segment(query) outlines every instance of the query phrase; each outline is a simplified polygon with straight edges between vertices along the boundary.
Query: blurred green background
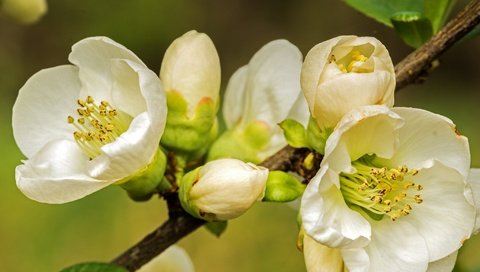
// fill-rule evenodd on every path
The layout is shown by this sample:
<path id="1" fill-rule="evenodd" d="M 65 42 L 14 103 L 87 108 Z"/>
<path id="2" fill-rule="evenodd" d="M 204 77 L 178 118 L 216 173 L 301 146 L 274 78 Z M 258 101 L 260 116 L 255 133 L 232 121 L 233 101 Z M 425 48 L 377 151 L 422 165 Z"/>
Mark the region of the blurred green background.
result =
<path id="1" fill-rule="evenodd" d="M 222 66 L 222 86 L 226 85 L 229 77 L 237 68 L 247 63 L 251 56 L 264 44 L 273 39 L 285 38 L 297 45 L 304 54 L 317 43 L 337 35 L 348 34 L 375 36 L 387 46 L 395 64 L 412 50 L 404 45 L 392 30 L 360 14 L 337 0 L 271 0 L 267 1 L 245 0 L 117 0 L 113 1 L 83 0 L 49 0 L 49 12 L 39 23 L 31 26 L 21 26 L 0 15 L 0 149 L 2 154 L 0 168 L 0 271 L 55 271 L 75 263 L 94 260 L 109 261 L 155 228 L 166 219 L 165 205 L 160 199 L 153 199 L 145 203 L 133 203 L 119 187 L 108 188 L 78 201 L 63 205 L 39 204 L 23 196 L 15 186 L 14 169 L 23 157 L 17 148 L 11 131 L 11 109 L 19 89 L 30 76 L 41 69 L 66 63 L 71 45 L 85 37 L 99 35 L 108 36 L 132 50 L 154 71 L 158 71 L 165 50 L 171 41 L 191 29 L 207 33 L 217 46 Z M 201 229 L 179 242 L 192 258 L 197 271 L 304 271 L 303 256 L 295 249 L 296 231 L 296 213 L 286 205 L 259 203 L 244 216 L 230 222 L 227 232 L 219 239 Z M 423 85 L 409 86 L 396 95 L 396 105 L 419 107 L 448 116 L 457 124 L 460 131 L 470 139 L 473 166 L 480 167 L 480 102 L 480 40 L 460 43 L 442 56 L 440 66 L 431 74 Z M 480 267 L 480 237 L 474 237 L 463 247 L 458 263 L 466 272 Z"/>

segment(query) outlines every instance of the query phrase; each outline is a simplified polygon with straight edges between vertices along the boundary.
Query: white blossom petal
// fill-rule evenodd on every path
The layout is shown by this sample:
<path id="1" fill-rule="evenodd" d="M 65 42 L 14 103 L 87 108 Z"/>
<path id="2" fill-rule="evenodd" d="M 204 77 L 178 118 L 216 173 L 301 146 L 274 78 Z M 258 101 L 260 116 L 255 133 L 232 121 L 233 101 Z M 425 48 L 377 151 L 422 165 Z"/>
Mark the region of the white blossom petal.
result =
<path id="1" fill-rule="evenodd" d="M 345 266 L 347 267 L 349 272 L 364 272 L 369 271 L 370 263 L 370 258 L 366 252 L 364 248 L 352 248 L 348 249 L 342 249 L 341 252 Z"/>
<path id="2" fill-rule="evenodd" d="M 474 203 L 476 210 L 476 218 L 475 222 L 474 233 L 477 233 L 480 229 L 480 169 L 478 168 L 473 168 L 472 170 L 471 168 L 468 178 L 468 182 L 470 185 L 472 191 L 474 202 Z"/>
<path id="3" fill-rule="evenodd" d="M 317 88 L 323 70 L 328 61 L 332 48 L 338 44 L 348 40 L 354 39 L 356 36 L 339 36 L 316 45 L 310 50 L 305 58 L 302 68 L 301 75 L 301 79 L 302 91 L 303 91 L 310 108 L 313 109 L 314 107 Z"/>
<path id="4" fill-rule="evenodd" d="M 429 263 L 428 267 L 427 272 L 451 272 L 453 269 L 455 265 L 458 253 L 458 251 L 454 251 L 456 252 L 452 253 L 446 257 L 443 258 L 434 262 Z"/>
<path id="5" fill-rule="evenodd" d="M 275 40 L 262 47 L 252 58 L 248 65 L 248 73 L 246 85 L 244 117 L 242 121 L 243 125 L 248 125 L 251 121 L 256 120 L 264 121 L 268 124 L 273 125 L 285 119 L 301 90 L 299 82 L 302 58 L 302 54 L 297 47 L 285 40 Z"/>
<path id="6" fill-rule="evenodd" d="M 436 161 L 435 161 L 431 167 L 420 170 L 418 174 L 411 179 L 416 183 L 423 185 L 423 190 L 419 192 L 423 200 L 422 204 L 415 205 L 410 215 L 398 220 L 408 220 L 424 238 L 429 254 L 429 263 L 445 257 L 460 248 L 465 240 L 469 238 L 474 225 L 475 215 L 475 209 L 467 200 L 464 195 L 465 189 L 465 184 L 462 175 L 454 169 L 447 167 Z"/>
<path id="7" fill-rule="evenodd" d="M 70 65 L 65 65 L 52 68 L 41 70 L 30 78 L 20 90 L 16 101 L 13 108 L 12 120 L 13 132 L 17 144 L 26 157 L 31 157 L 40 150 L 44 145 L 53 140 L 64 139 L 73 139 L 72 133 L 74 129 L 72 125 L 68 124 L 66 117 L 76 112 L 77 105 L 76 101 L 81 87 L 78 78 L 78 69 Z"/>
<path id="8" fill-rule="evenodd" d="M 401 272 L 407 271 L 412 272 L 416 271 L 421 272 L 426 271 L 428 264 L 429 257 L 427 247 L 423 238 L 417 231 L 415 226 L 411 224 L 406 220 L 399 220 L 394 222 L 390 220 L 371 221 L 373 231 L 371 241 L 365 249 L 370 258 L 370 264 L 369 271 L 378 271 Z"/>
<path id="9" fill-rule="evenodd" d="M 146 102 L 141 92 L 139 82 L 139 76 L 133 68 L 136 64 L 125 60 L 112 60 L 112 72 L 114 80 L 112 88 L 112 103 L 122 111 L 132 116 L 136 116 L 143 112 L 147 111 Z M 162 89 L 159 85 L 158 90 Z"/>
<path id="10" fill-rule="evenodd" d="M 341 118 L 352 109 L 365 105 L 382 105 L 386 103 L 384 96 L 385 91 L 394 79 L 391 74 L 383 71 L 375 73 L 349 73 L 343 74 L 333 77 L 319 85 L 316 93 L 314 106 L 312 114 L 327 127 L 334 127 Z M 356 88 L 344 87 L 348 83 Z M 363 95 L 354 95 L 359 92 Z M 351 90 L 354 89 L 355 93 Z"/>
<path id="11" fill-rule="evenodd" d="M 395 166 L 404 165 L 411 168 L 422 168 L 424 162 L 434 159 L 439 161 L 448 166 L 457 170 L 466 178 L 468 174 L 470 163 L 470 152 L 467 138 L 457 134 L 454 124 L 446 117 L 423 110 L 411 108 L 394 108 L 393 111 L 399 114 L 405 120 L 405 124 L 399 131 L 399 148 L 393 157 L 388 160 L 387 165 Z"/>
<path id="12" fill-rule="evenodd" d="M 308 272 L 344 272 L 344 267 L 342 257 L 339 249 L 330 248 L 319 243 L 307 235 L 305 234 L 303 244 L 303 250 L 306 267 Z"/>
<path id="13" fill-rule="evenodd" d="M 152 260 L 148 263 L 140 268 L 137 272 L 194 272 L 194 267 L 192 262 L 186 251 L 182 248 L 176 245 L 172 245 L 166 250 Z"/>
<path id="14" fill-rule="evenodd" d="M 301 210 L 303 226 L 307 234 L 317 241 L 329 247 L 344 248 L 362 247 L 368 244 L 371 234 L 371 230 L 369 222 L 363 218 L 360 214 L 352 210 L 347 206 L 339 189 L 339 185 L 338 174 L 329 169 L 328 165 L 324 165 L 310 182 L 307 187 L 302 198 Z"/>
<path id="15" fill-rule="evenodd" d="M 113 142 L 101 147 L 103 154 L 91 161 L 89 167 L 89 174 L 94 177 L 100 179 L 112 179 L 116 180 L 125 178 L 145 168 L 153 159 L 159 143 L 154 141 L 159 137 L 151 132 L 150 128 L 152 127 L 150 121 L 146 112 L 136 117 L 131 123 L 129 129 L 121 135 Z"/>
<path id="16" fill-rule="evenodd" d="M 88 159 L 75 142 L 71 141 L 62 140 L 60 141 L 53 141 L 47 144 L 31 158 L 16 168 L 16 174 L 17 186 L 25 195 L 34 200 L 46 203 L 64 203 L 79 199 L 103 188 L 111 184 L 116 181 L 104 181 L 95 179 L 88 176 L 86 172 L 86 163 Z"/>
<path id="17" fill-rule="evenodd" d="M 247 76 L 248 74 L 248 67 L 247 65 L 238 69 L 231 77 L 226 88 L 225 95 L 224 95 L 222 111 L 225 123 L 228 129 L 233 127 L 238 124 L 242 117 L 244 113 L 245 97 Z"/>
<path id="18" fill-rule="evenodd" d="M 140 64 L 146 67 L 140 59 L 131 51 L 122 45 L 106 37 L 89 37 L 78 42 L 72 46 L 72 51 L 69 56 L 69 61 L 79 67 L 79 76 L 82 83 L 82 91 L 80 95 L 83 98 L 89 95 L 95 94 L 93 98 L 99 101 L 103 100 L 111 101 L 111 91 L 113 80 L 112 72 L 110 68 L 112 59 L 126 59 Z"/>
<path id="19" fill-rule="evenodd" d="M 321 165 L 328 163 L 333 170 L 337 172 L 350 172 L 354 171 L 351 167 L 351 161 L 354 161 L 366 154 L 375 154 L 384 158 L 388 158 L 392 156 L 398 144 L 398 139 L 395 132 L 403 125 L 403 121 L 398 115 L 391 111 L 385 106 L 365 106 L 355 110 L 353 110 L 343 117 L 332 134 L 327 140 L 324 158 Z"/>

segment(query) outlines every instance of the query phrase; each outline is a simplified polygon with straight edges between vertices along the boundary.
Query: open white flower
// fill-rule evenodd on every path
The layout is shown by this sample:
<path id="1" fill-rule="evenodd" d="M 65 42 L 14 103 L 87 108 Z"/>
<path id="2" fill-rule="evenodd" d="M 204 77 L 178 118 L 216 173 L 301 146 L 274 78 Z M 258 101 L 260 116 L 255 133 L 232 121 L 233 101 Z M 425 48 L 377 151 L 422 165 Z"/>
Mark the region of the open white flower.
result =
<path id="1" fill-rule="evenodd" d="M 395 108 L 391 110 L 384 106 L 365 106 L 349 113 L 342 119 L 327 141 L 324 158 L 320 170 L 307 187 L 302 200 L 301 213 L 305 233 L 329 250 L 337 250 L 349 271 L 426 271 L 429 264 L 433 267 L 440 261 L 455 253 L 470 236 L 474 228 L 476 210 L 473 203 L 471 187 L 467 180 L 469 172 L 470 157 L 467 139 L 458 134 L 453 123 L 445 117 L 422 110 L 409 108 Z"/>
<path id="2" fill-rule="evenodd" d="M 237 135 L 245 133 L 247 138 L 247 145 L 254 146 L 256 158 L 248 157 L 248 161 L 258 162 L 273 154 L 287 144 L 278 123 L 287 118 L 292 118 L 304 124 L 308 121 L 309 114 L 305 99 L 301 92 L 300 83 L 299 85 L 302 55 L 296 46 L 285 40 L 275 40 L 265 45 L 253 56 L 248 65 L 239 68 L 232 76 L 229 81 L 226 89 L 223 107 L 223 114 L 226 125 L 229 131 L 233 131 Z M 225 150 L 229 142 L 234 142 L 230 140 L 220 143 L 220 149 Z M 238 149 L 238 145 L 233 148 Z"/>
<path id="3" fill-rule="evenodd" d="M 394 99 L 395 79 L 394 66 L 386 48 L 382 43 L 373 37 L 339 36 L 316 45 L 308 53 L 303 64 L 301 74 L 301 86 L 307 100 L 310 111 L 320 128 L 333 128 L 344 114 L 357 107 L 367 105 L 382 105 L 393 106 Z"/>
<path id="4" fill-rule="evenodd" d="M 191 272 L 195 271 L 193 264 L 187 252 L 182 248 L 176 245 L 172 245 L 166 250 L 152 260 L 148 263 L 140 268 L 137 272 Z"/>
<path id="5" fill-rule="evenodd" d="M 211 221 L 214 220 L 229 220 L 238 217 L 244 213 L 256 202 L 262 199 L 264 195 L 266 183 L 268 176 L 268 169 L 235 159 L 218 159 L 210 162 L 188 173 L 181 181 L 179 194 L 182 205 L 187 211 L 196 217 Z"/>
<path id="6" fill-rule="evenodd" d="M 13 130 L 15 139 L 20 149 L 28 159 L 16 168 L 17 187 L 27 196 L 37 201 L 49 203 L 62 203 L 78 199 L 116 182 L 126 181 L 149 166 L 155 159 L 166 118 L 166 100 L 158 76 L 147 68 L 130 50 L 106 37 L 91 37 L 80 41 L 73 46 L 69 59 L 73 65 L 63 65 L 43 70 L 32 76 L 20 90 L 13 109 Z"/>

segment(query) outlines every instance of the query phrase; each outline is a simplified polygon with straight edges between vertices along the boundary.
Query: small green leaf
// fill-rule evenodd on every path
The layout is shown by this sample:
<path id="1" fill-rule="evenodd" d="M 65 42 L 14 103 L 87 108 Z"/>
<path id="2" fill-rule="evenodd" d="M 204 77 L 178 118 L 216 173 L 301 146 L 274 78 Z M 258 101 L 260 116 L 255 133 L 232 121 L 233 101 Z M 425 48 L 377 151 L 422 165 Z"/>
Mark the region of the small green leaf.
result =
<path id="1" fill-rule="evenodd" d="M 205 224 L 205 228 L 211 233 L 217 237 L 219 237 L 223 234 L 226 229 L 228 225 L 228 221 L 213 221 Z"/>
<path id="2" fill-rule="evenodd" d="M 333 131 L 333 128 L 325 128 L 321 129 L 317 124 L 315 120 L 311 117 L 308 124 L 306 133 L 307 135 L 307 140 L 308 146 L 316 151 L 320 154 L 324 154 L 324 150 L 327 139 Z"/>
<path id="3" fill-rule="evenodd" d="M 424 16 L 420 13 L 416 12 L 402 12 L 396 14 L 392 16 L 391 21 L 395 29 L 405 43 L 412 47 L 417 48 L 424 44 L 433 34 L 431 22 Z"/>
<path id="4" fill-rule="evenodd" d="M 390 19 L 395 13 L 408 11 L 413 12 L 418 12 L 423 13 L 423 1 L 415 0 L 344 0 L 348 5 L 370 17 L 390 27 L 393 27 L 392 23 Z"/>
<path id="5" fill-rule="evenodd" d="M 443 26 L 446 20 L 449 13 L 454 5 L 456 1 L 454 0 L 424 0 L 424 13 L 426 17 L 430 20 L 433 29 L 433 33 L 437 33 L 439 29 Z"/>
<path id="6" fill-rule="evenodd" d="M 83 263 L 74 265 L 64 269 L 59 272 L 128 272 L 128 270 L 122 267 L 115 265 L 107 263 L 93 262 L 89 262 L 91 263 Z"/>
<path id="7" fill-rule="evenodd" d="M 287 202 L 292 201 L 296 199 L 302 195 L 305 189 L 305 185 L 301 183 L 298 179 L 291 175 L 287 173 L 280 171 L 270 171 L 268 177 L 265 194 L 263 201 L 274 202 Z"/>
<path id="8" fill-rule="evenodd" d="M 279 124 L 282 129 L 283 129 L 284 133 L 284 135 L 289 145 L 296 148 L 307 147 L 308 147 L 308 143 L 306 137 L 305 129 L 302 124 L 295 120 L 291 119 L 286 119 Z"/>

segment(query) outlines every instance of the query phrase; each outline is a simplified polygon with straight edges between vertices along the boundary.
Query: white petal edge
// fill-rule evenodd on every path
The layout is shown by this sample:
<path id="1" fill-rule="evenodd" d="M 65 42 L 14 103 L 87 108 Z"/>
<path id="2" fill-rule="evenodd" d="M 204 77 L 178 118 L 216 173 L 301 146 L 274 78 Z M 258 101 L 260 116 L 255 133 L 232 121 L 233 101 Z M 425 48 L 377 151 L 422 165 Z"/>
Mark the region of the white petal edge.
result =
<path id="1" fill-rule="evenodd" d="M 39 71 L 30 78 L 20 90 L 16 101 L 13 108 L 12 118 L 13 134 L 19 148 L 26 157 L 31 157 L 50 141 L 60 139 L 73 139 L 73 135 L 74 127 L 67 122 L 67 116 L 76 114 L 76 110 L 77 106 L 76 102 L 81 86 L 78 77 L 78 69 L 70 65 L 63 65 Z"/>
<path id="2" fill-rule="evenodd" d="M 427 272 L 451 272 L 455 266 L 458 253 L 458 251 L 454 251 L 456 252 L 452 253 L 446 257 L 443 258 L 434 262 L 429 263 L 428 267 Z"/>
<path id="3" fill-rule="evenodd" d="M 124 46 L 107 37 L 103 37 L 99 36 L 86 38 L 78 42 L 72 46 L 72 50 L 68 58 L 71 63 L 79 67 L 79 76 L 82 83 L 82 88 L 81 97 L 85 97 L 91 95 L 98 101 L 104 100 L 111 101 L 111 90 L 113 81 L 112 77 L 111 64 L 111 59 L 123 59 L 133 61 L 147 68 L 143 63 L 134 53 Z"/>
<path id="4" fill-rule="evenodd" d="M 76 143 L 69 141 L 61 140 L 63 141 L 53 141 L 47 144 L 29 160 L 25 161 L 23 165 L 16 166 L 16 175 L 17 187 L 28 197 L 39 202 L 55 204 L 65 203 L 79 199 L 99 190 L 111 184 L 116 181 L 106 181 L 94 179 L 88 176 L 85 171 L 85 165 L 88 160 L 86 156 L 78 147 Z"/>
<path id="5" fill-rule="evenodd" d="M 176 245 L 172 245 L 167 249 L 148 263 L 140 268 L 137 272 L 160 272 L 158 271 L 167 272 L 194 272 L 194 267 L 192 262 L 187 252 L 182 248 Z"/>
<path id="6" fill-rule="evenodd" d="M 315 240 L 327 246 L 334 248 L 350 248 L 361 247 L 367 245 L 370 239 L 371 233 L 371 228 L 369 223 L 363 216 L 349 208 L 345 202 L 339 188 L 339 176 L 326 165 L 324 165 L 310 182 L 307 187 L 302 198 L 300 211 L 303 225 L 306 234 L 311 236 Z"/>
<path id="7" fill-rule="evenodd" d="M 284 120 L 295 102 L 296 98 L 301 92 L 301 88 L 299 83 L 302 58 L 302 54 L 296 46 L 285 40 L 275 40 L 265 45 L 253 56 L 248 65 L 248 72 L 246 85 L 244 119 L 241 121 L 244 127 L 254 120 L 260 120 L 272 126 L 276 126 L 280 121 Z"/>
<path id="8" fill-rule="evenodd" d="M 400 116 L 393 112 L 387 106 L 364 106 L 351 111 L 343 117 L 333 132 L 326 141 L 325 154 L 322 164 L 323 165 L 328 163 L 333 170 L 337 172 L 346 172 L 351 173 L 355 171 L 350 162 L 354 161 L 366 154 L 375 154 L 384 158 L 388 158 L 392 156 L 398 144 L 397 131 L 404 123 Z"/>
<path id="9" fill-rule="evenodd" d="M 431 159 L 438 160 L 447 166 L 454 168 L 467 178 L 470 165 L 470 152 L 467 138 L 457 134 L 455 127 L 451 120 L 443 116 L 419 109 L 411 108 L 393 108 L 393 110 L 405 120 L 405 124 L 399 131 L 399 148 L 393 157 L 388 162 L 392 167 L 396 167 L 400 165 L 405 165 L 412 168 L 423 168 L 423 163 Z"/>
<path id="10" fill-rule="evenodd" d="M 468 184 L 469 182 L 472 191 L 474 202 L 474 203 L 476 210 L 476 217 L 474 231 L 475 234 L 479 232 L 480 230 L 480 168 L 472 168 L 469 173 L 468 180 Z"/>
<path id="11" fill-rule="evenodd" d="M 420 204 L 412 204 L 413 208 L 410 215 L 398 219 L 408 221 L 424 239 L 429 253 L 429 263 L 445 257 L 453 252 L 458 250 L 471 235 L 475 221 L 475 209 L 472 205 L 470 196 L 465 194 L 472 193 L 465 186 L 465 182 L 463 176 L 457 171 L 444 165 L 441 162 L 433 161 L 431 167 L 421 169 L 417 175 L 412 177 L 412 181 L 423 186 L 423 190 L 418 192 L 424 201 Z M 396 228 L 396 224 L 392 224 L 392 228 Z"/>
<path id="12" fill-rule="evenodd" d="M 224 96 L 223 103 L 222 111 L 225 123 L 228 129 L 232 128 L 239 123 L 243 116 L 245 104 L 246 103 L 245 99 L 246 83 L 248 71 L 248 66 L 243 66 L 236 71 L 231 77 L 228 82 Z"/>
<path id="13" fill-rule="evenodd" d="M 386 92 L 395 80 L 394 74 L 383 71 L 378 71 L 371 73 L 343 73 L 329 79 L 318 85 L 315 97 L 315 105 L 312 110 L 312 114 L 317 120 L 321 127 L 334 127 L 346 113 L 355 108 L 366 105 L 385 105 L 388 101 L 384 98 L 390 94 Z M 393 89 L 389 92 L 393 94 Z"/>
<path id="14" fill-rule="evenodd" d="M 313 110 L 315 102 L 315 95 L 320 78 L 323 70 L 328 60 L 331 53 L 333 47 L 340 43 L 344 42 L 348 40 L 354 40 L 357 36 L 339 36 L 326 41 L 325 41 L 314 46 L 307 54 L 301 69 L 301 87 L 304 94 L 308 103 L 310 110 Z"/>
<path id="15" fill-rule="evenodd" d="M 412 272 L 422 272 L 427 270 L 429 256 L 426 245 L 421 235 L 416 231 L 415 227 L 405 220 L 398 220 L 394 222 L 388 219 L 384 219 L 380 221 L 372 221 L 372 240 L 365 249 L 370 259 L 370 264 L 369 271 L 373 272 L 378 271 L 401 272 L 407 271 Z"/>
<path id="16" fill-rule="evenodd" d="M 306 268 L 308 272 L 344 272 L 344 267 L 342 257 L 339 249 L 330 248 L 321 244 L 317 242 L 309 236 L 305 234 L 303 244 L 303 249 L 304 257 Z"/>

